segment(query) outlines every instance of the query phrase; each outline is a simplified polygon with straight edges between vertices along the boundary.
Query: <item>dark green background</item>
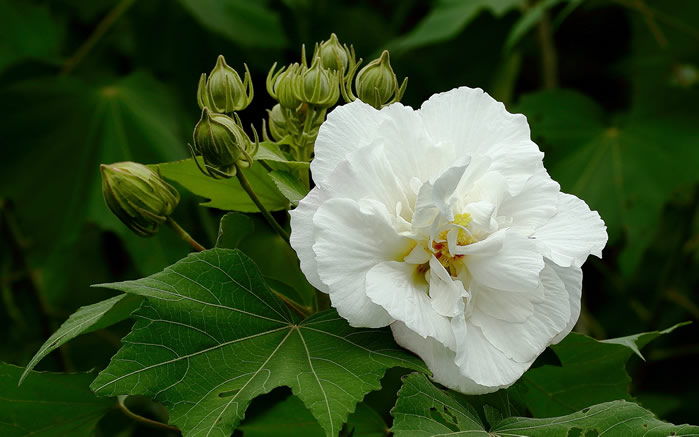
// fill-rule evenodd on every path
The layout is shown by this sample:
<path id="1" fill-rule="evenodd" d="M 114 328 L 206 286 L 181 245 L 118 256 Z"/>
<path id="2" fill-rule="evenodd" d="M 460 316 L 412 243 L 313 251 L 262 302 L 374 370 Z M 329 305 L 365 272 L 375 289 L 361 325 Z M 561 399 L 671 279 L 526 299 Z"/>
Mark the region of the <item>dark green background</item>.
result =
<path id="1" fill-rule="evenodd" d="M 699 2 L 691 0 L 545 1 L 538 2 L 455 0 L 432 1 L 228 0 L 54 1 L 0 0 L 0 223 L 1 361 L 24 366 L 47 337 L 78 307 L 111 296 L 109 291 L 88 285 L 141 277 L 159 270 L 185 255 L 189 249 L 166 228 L 152 239 L 138 239 L 109 214 L 100 196 L 98 163 L 128 160 L 153 163 L 187 157 L 186 145 L 199 115 L 195 94 L 200 73 L 210 71 L 220 53 L 240 72 L 245 61 L 252 71 L 256 94 L 252 105 L 240 114 L 244 122 L 259 125 L 274 101 L 265 94 L 264 81 L 272 62 L 298 62 L 302 42 L 309 47 L 336 32 L 342 42 L 353 44 L 359 57 L 370 60 L 389 47 L 397 78 L 410 77 L 403 103 L 416 107 L 432 94 L 459 86 L 481 87 L 515 111 L 528 115 L 534 138 L 546 154 L 545 165 L 564 190 L 584 198 L 608 223 L 610 239 L 602 260 L 592 259 L 584 266 L 584 309 L 577 330 L 600 339 L 666 328 L 677 322 L 699 319 L 699 192 Z M 631 358 L 632 394 L 660 417 L 675 423 L 696 422 L 699 415 L 699 329 L 694 323 L 656 341 L 645 350 L 646 362 Z M 129 327 L 127 323 L 78 338 L 43 360 L 38 370 L 75 370 L 103 369 Z M 204 244 L 213 246 L 220 212 L 196 207 L 198 199 L 182 191 L 183 199 L 174 216 Z M 118 4 L 129 6 L 79 62 L 72 64 L 81 46 Z M 100 434 L 152 432 L 114 413 L 100 423 Z M 555 66 L 545 80 L 541 54 L 555 54 Z M 163 418 L 157 407 L 143 402 L 141 413 Z"/>

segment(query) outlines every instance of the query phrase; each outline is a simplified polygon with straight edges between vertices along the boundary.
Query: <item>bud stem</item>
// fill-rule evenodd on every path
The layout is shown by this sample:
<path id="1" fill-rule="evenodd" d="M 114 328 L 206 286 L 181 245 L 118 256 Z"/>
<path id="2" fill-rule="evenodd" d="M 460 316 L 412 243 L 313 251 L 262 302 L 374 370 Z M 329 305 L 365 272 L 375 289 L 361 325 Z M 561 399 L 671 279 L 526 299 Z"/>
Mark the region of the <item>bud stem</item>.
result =
<path id="1" fill-rule="evenodd" d="M 246 192 L 250 198 L 260 211 L 272 228 L 289 244 L 289 235 L 274 218 L 262 203 L 249 183 L 241 168 L 237 166 L 236 176 L 241 186 Z"/>
<path id="2" fill-rule="evenodd" d="M 166 223 L 185 241 L 194 249 L 200 252 L 207 249 L 195 240 L 174 220 L 169 216 Z"/>

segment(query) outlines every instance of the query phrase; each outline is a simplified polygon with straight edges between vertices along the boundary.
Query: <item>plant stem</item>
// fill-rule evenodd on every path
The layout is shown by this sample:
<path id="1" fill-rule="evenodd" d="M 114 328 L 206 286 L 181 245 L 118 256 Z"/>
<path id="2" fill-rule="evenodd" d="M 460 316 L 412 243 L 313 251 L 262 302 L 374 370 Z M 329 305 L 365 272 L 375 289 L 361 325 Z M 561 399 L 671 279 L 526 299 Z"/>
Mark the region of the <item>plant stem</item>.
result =
<path id="1" fill-rule="evenodd" d="M 262 203 L 249 183 L 241 168 L 237 166 L 236 176 L 241 186 L 246 192 L 250 198 L 260 211 L 272 228 L 289 244 L 289 235 L 274 218 Z"/>
<path id="2" fill-rule="evenodd" d="M 537 38 L 540 51 L 543 87 L 546 89 L 554 89 L 558 87 L 558 78 L 557 55 L 552 35 L 552 28 L 548 12 L 543 12 L 541 18 L 537 25 Z"/>
<path id="3" fill-rule="evenodd" d="M 126 416 L 139 422 L 153 427 L 181 433 L 179 429 L 173 426 L 160 422 L 150 419 L 146 418 L 135 413 L 128 409 L 124 402 L 127 396 L 117 396 L 117 404 L 119 408 Z"/>
<path id="4" fill-rule="evenodd" d="M 168 216 L 167 224 L 185 241 L 194 249 L 200 252 L 207 249 L 199 243 L 190 236 L 175 220 Z"/>
<path id="5" fill-rule="evenodd" d="M 305 318 L 312 314 L 312 310 L 306 306 L 304 306 L 296 302 L 271 287 L 270 289 L 273 293 L 289 307 L 300 315 Z"/>
<path id="6" fill-rule="evenodd" d="M 104 35 L 111 26 L 131 7 L 135 0 L 121 0 L 98 24 L 95 29 L 89 37 L 65 63 L 59 74 L 64 75 L 70 73 L 94 47 Z"/>

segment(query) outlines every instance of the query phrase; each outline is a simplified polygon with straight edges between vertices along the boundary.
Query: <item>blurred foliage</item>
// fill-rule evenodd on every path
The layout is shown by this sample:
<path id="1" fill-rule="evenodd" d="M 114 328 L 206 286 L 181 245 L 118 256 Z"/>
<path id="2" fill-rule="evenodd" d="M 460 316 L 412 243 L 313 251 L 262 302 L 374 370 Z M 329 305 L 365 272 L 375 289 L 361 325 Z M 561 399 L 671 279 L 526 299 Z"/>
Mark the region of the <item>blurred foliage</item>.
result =
<path id="1" fill-rule="evenodd" d="M 220 53 L 236 68 L 249 64 L 257 91 L 255 101 L 241 115 L 245 123 L 259 126 L 273 102 L 264 92 L 264 80 L 271 63 L 296 61 L 302 42 L 309 47 L 334 32 L 367 61 L 388 47 L 397 76 L 411 78 L 402 103 L 416 107 L 432 94 L 462 85 L 481 87 L 529 119 L 534 139 L 546 154 L 545 165 L 564 190 L 580 196 L 603 215 L 611 237 L 602 260 L 591 259 L 585 266 L 584 310 L 576 330 L 600 339 L 662 329 L 682 321 L 699 319 L 699 66 L 699 2 L 691 0 L 497 0 L 435 0 L 430 2 L 377 0 L 206 0 L 119 0 L 0 0 L 0 109 L 3 140 L 0 168 L 0 326 L 5 337 L 0 346 L 0 360 L 25 367 L 38 348 L 78 308 L 114 296 L 110 291 L 88 285 L 138 278 L 155 272 L 183 257 L 189 249 L 167 228 L 151 239 L 138 239 L 110 214 L 101 198 L 98 163 L 131 160 L 152 164 L 186 158 L 193 126 L 199 118 L 195 92 L 200 73 L 210 71 Z M 663 418 L 676 423 L 696 421 L 699 398 L 699 378 L 694 370 L 699 354 L 699 330 L 696 323 L 654 341 L 645 351 L 646 363 L 631 357 L 632 395 Z M 129 326 L 126 322 L 79 337 L 53 352 L 37 366 L 39 370 L 76 371 L 105 368 Z M 211 199 L 196 198 L 182 189 L 183 198 L 173 217 L 208 247 L 215 246 L 221 211 L 196 205 Z M 299 274 L 291 255 L 282 251 L 272 260 L 244 232 L 228 241 L 251 256 L 280 291 Z M 98 435 L 152 435 L 153 431 L 117 414 L 107 416 L 98 427 Z M 146 416 L 164 421 L 162 407 L 139 399 L 133 409 Z M 265 428 L 252 418 L 247 429 L 264 436 Z M 267 229 L 259 218 L 252 214 L 248 229 Z M 256 417 L 284 413 L 290 402 L 278 404 L 279 413 L 260 411 Z M 273 200 L 285 202 L 274 186 L 268 186 Z M 269 232 L 270 243 L 281 247 L 275 235 Z M 367 402 L 383 397 L 372 393 Z"/>

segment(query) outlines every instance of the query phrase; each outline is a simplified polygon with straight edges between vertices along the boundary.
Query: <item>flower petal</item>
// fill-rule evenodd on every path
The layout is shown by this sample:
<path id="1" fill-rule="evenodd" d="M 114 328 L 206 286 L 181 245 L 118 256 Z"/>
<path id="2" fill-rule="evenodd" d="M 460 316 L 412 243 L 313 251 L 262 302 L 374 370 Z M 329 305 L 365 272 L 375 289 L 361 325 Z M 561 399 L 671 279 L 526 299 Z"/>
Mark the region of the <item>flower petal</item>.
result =
<path id="1" fill-rule="evenodd" d="M 499 210 L 499 215 L 512 218 L 511 227 L 524 235 L 529 236 L 538 228 L 550 220 L 556 212 L 556 206 L 560 188 L 559 184 L 552 179 L 541 165 L 538 171 L 528 180 L 520 193 L 503 201 Z"/>
<path id="2" fill-rule="evenodd" d="M 383 262 L 373 267 L 366 276 L 366 293 L 374 303 L 384 308 L 393 319 L 403 322 L 412 330 L 424 338 L 432 337 L 449 347 L 454 347 L 454 338 L 447 318 L 437 313 L 430 304 L 430 299 L 427 293 L 428 286 L 422 274 L 418 272 L 415 266 L 401 262 Z"/>
<path id="3" fill-rule="evenodd" d="M 575 196 L 559 192 L 557 208 L 557 213 L 545 224 L 537 229 L 533 235 L 536 239 L 543 254 L 562 267 L 567 267 L 571 266 L 580 267 L 591 253 L 601 259 L 601 253 L 608 239 L 605 224 L 596 211 L 591 211 L 587 204 Z"/>
<path id="4" fill-rule="evenodd" d="M 550 266 L 563 283 L 568 294 L 570 309 L 570 315 L 568 323 L 564 329 L 552 339 L 551 344 L 555 344 L 561 341 L 570 333 L 577 322 L 580 315 L 581 307 L 582 277 L 582 270 L 578 267 L 561 267 L 546 259 L 547 266 Z"/>
<path id="5" fill-rule="evenodd" d="M 504 291 L 486 287 L 476 283 L 472 283 L 469 289 L 472 296 L 472 304 L 478 312 L 483 312 L 486 316 L 512 323 L 524 322 L 528 318 L 534 313 L 534 305 L 532 301 L 538 298 L 530 293 L 524 293 Z"/>
<path id="6" fill-rule="evenodd" d="M 531 362 L 550 344 L 552 339 L 568 325 L 571 314 L 569 294 L 563 282 L 548 264 L 541 272 L 541 283 L 544 295 L 542 300 L 532 303 L 533 313 L 525 320 L 518 323 L 514 321 L 508 322 L 501 319 L 492 317 L 480 308 L 473 311 L 471 320 L 474 325 L 480 327 L 486 339 L 505 354 L 509 358 L 519 362 Z M 509 304 L 502 302 L 507 305 L 515 305 L 514 301 Z M 478 298 L 473 300 L 478 303 Z"/>
<path id="7" fill-rule="evenodd" d="M 434 256 L 432 256 L 429 262 L 429 296 L 432 307 L 438 314 L 448 317 L 453 317 L 464 312 L 464 299 L 469 293 L 464 289 L 463 283 L 459 280 L 454 280 Z"/>
<path id="8" fill-rule="evenodd" d="M 419 356 L 426 363 L 433 374 L 432 379 L 448 388 L 467 394 L 484 394 L 496 391 L 501 387 L 489 387 L 477 384 L 471 379 L 463 375 L 460 368 L 455 364 L 456 353 L 431 337 L 426 339 L 413 332 L 401 322 L 393 322 L 391 328 L 395 339 L 398 344 Z"/>
<path id="9" fill-rule="evenodd" d="M 358 99 L 353 102 L 345 105 L 339 106 L 329 113 L 327 119 L 320 127 L 314 150 L 314 158 L 311 164 L 311 168 L 313 179 L 316 185 L 321 185 L 328 176 L 348 154 L 369 144 L 376 138 L 375 134 L 379 127 L 383 118 L 378 110 Z"/>
<path id="10" fill-rule="evenodd" d="M 479 89 L 462 87 L 434 95 L 421 106 L 420 111 L 425 121 L 425 128 L 435 140 L 451 142 L 456 146 L 456 156 L 466 155 L 470 156 L 485 155 L 493 159 L 491 169 L 503 174 L 508 182 L 509 189 L 512 194 L 518 193 L 541 162 L 543 155 L 536 144 L 531 141 L 529 128 L 525 115 L 508 113 L 504 105 Z"/>
<path id="11" fill-rule="evenodd" d="M 463 317 L 453 317 L 451 323 L 456 339 L 456 354 L 455 363 L 460 368 L 463 375 L 467 375 L 471 379 L 478 384 L 490 387 L 507 387 L 513 384 L 527 370 L 534 360 L 527 362 L 517 362 L 509 357 L 489 341 L 482 332 L 481 328 L 468 321 Z"/>
<path id="12" fill-rule="evenodd" d="M 319 290 L 328 293 L 328 287 L 320 280 L 317 271 L 316 255 L 312 248 L 315 239 L 314 232 L 313 217 L 320 205 L 328 199 L 328 193 L 319 187 L 314 187 L 305 198 L 301 200 L 296 208 L 290 211 L 290 224 L 293 231 L 290 236 L 290 243 L 292 247 L 296 252 L 300 262 L 300 268 L 310 283 Z"/>
<path id="13" fill-rule="evenodd" d="M 330 199 L 323 203 L 318 209 L 313 218 L 315 229 L 315 243 L 313 247 L 316 257 L 318 274 L 322 282 L 326 285 L 333 305 L 341 316 L 348 320 L 352 326 L 377 327 L 389 325 L 391 319 L 387 312 L 381 307 L 372 302 L 366 294 L 365 283 L 367 274 L 372 267 L 387 260 L 401 259 L 407 255 L 414 244 L 412 240 L 398 235 L 390 223 L 390 218 L 383 205 L 374 201 L 358 202 L 348 199 Z"/>
<path id="14" fill-rule="evenodd" d="M 468 256 L 464 257 L 464 263 L 475 281 L 488 287 L 504 290 L 523 291 L 536 289 L 539 285 L 539 274 L 544 267 L 544 261 L 538 250 L 535 242 L 512 232 L 507 232 L 499 251 L 492 253 L 488 251 L 484 253 L 476 252 L 467 252 Z M 462 246 L 464 250 L 456 252 L 468 251 L 472 245 Z"/>

